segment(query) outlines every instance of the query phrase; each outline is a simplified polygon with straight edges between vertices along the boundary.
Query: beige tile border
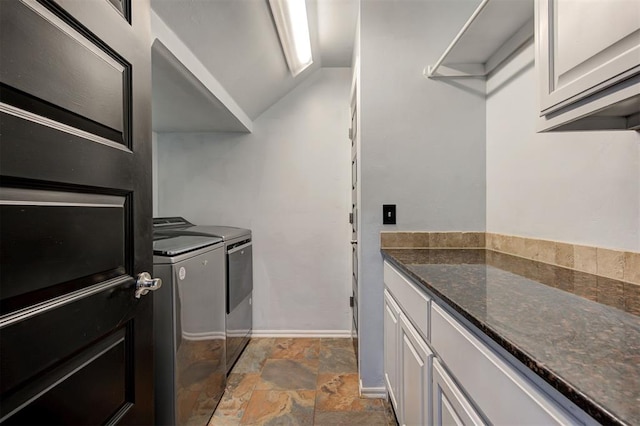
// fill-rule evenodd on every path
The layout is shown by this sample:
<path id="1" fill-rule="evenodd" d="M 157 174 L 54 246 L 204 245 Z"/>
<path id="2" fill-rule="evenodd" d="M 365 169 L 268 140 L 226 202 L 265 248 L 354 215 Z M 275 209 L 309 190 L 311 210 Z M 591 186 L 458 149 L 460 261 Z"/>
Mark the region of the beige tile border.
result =
<path id="1" fill-rule="evenodd" d="M 572 244 L 562 242 L 483 232 L 381 232 L 381 248 L 393 249 L 400 248 L 484 248 L 542 262 L 617 280 L 640 285 L 640 253 Z"/>
<path id="2" fill-rule="evenodd" d="M 485 232 L 381 232 L 381 248 L 393 249 L 396 248 L 485 248 Z"/>

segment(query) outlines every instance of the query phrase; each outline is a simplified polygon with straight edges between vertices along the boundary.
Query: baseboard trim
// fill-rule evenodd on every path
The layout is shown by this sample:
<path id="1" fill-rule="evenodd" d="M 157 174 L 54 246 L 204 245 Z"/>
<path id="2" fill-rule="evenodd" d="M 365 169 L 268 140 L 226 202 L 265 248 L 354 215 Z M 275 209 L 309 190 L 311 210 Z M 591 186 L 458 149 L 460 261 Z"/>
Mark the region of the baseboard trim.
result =
<path id="1" fill-rule="evenodd" d="M 359 390 L 361 398 L 382 398 L 387 399 L 387 392 L 386 387 L 382 386 L 383 387 L 363 387 L 362 380 L 359 380 Z"/>
<path id="2" fill-rule="evenodd" d="M 293 338 L 351 338 L 351 330 L 257 330 L 253 329 L 251 336 L 254 337 L 264 337 Z"/>

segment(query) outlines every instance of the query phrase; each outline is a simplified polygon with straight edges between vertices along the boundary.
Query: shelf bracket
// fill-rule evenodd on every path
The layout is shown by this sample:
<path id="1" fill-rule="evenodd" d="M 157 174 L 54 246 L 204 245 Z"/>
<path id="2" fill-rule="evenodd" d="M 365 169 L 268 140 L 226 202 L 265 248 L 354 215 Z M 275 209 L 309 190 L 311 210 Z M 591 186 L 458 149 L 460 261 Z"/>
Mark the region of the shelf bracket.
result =
<path id="1" fill-rule="evenodd" d="M 457 44 L 461 38 L 480 14 L 485 7 L 486 7 L 490 0 L 482 0 L 482 1 L 471 16 L 467 21 L 451 43 L 435 64 L 426 68 L 426 76 L 429 78 L 435 76 L 438 70 L 444 61 L 451 51 Z"/>

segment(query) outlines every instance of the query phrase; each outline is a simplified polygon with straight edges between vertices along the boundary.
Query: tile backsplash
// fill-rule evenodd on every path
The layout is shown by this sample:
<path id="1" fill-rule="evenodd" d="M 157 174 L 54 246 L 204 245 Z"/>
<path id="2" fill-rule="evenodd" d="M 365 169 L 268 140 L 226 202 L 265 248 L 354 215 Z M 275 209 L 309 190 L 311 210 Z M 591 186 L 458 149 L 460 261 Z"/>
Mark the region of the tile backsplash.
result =
<path id="1" fill-rule="evenodd" d="M 381 248 L 393 249 L 398 248 L 485 248 L 490 250 L 563 267 L 604 277 L 640 285 L 640 253 L 614 250 L 603 248 L 570 244 L 561 242 L 482 232 L 381 232 Z"/>

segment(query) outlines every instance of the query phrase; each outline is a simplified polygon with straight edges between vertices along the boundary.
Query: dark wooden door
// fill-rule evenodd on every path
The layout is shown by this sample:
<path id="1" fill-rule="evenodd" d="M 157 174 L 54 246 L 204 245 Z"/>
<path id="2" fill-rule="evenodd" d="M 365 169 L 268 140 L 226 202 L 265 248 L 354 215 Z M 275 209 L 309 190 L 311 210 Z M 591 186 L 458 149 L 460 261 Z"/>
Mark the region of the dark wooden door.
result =
<path id="1" fill-rule="evenodd" d="M 152 270 L 151 188 L 149 0 L 0 0 L 0 421 L 4 424 L 153 424 L 152 296 L 133 297 L 138 273 Z"/>

